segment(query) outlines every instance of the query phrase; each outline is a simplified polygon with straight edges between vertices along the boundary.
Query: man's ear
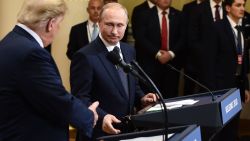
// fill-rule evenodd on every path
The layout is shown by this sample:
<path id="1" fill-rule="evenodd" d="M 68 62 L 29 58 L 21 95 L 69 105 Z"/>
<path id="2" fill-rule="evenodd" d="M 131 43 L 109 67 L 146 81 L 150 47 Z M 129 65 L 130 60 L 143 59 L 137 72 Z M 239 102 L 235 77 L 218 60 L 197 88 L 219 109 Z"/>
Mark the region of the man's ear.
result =
<path id="1" fill-rule="evenodd" d="M 48 20 L 46 28 L 46 32 L 50 32 L 54 27 L 54 24 L 56 20 L 55 18 L 52 18 Z"/>
<path id="2" fill-rule="evenodd" d="M 228 4 L 227 6 L 226 4 L 225 9 L 227 12 L 228 14 L 230 12 L 231 8 Z"/>

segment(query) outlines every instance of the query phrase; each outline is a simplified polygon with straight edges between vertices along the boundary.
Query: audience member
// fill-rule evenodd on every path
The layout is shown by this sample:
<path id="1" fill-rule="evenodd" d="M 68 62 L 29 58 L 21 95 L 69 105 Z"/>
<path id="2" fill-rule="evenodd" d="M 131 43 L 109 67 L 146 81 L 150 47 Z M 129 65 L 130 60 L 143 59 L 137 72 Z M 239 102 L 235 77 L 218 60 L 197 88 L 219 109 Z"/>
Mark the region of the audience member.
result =
<path id="1" fill-rule="evenodd" d="M 180 69 L 181 65 L 181 55 L 178 54 L 181 53 L 181 42 L 179 41 L 181 38 L 181 12 L 171 7 L 170 7 L 172 0 L 157 0 L 157 6 L 153 8 L 149 10 L 148 9 L 147 18 L 142 26 L 137 28 L 134 35 L 136 42 L 136 46 L 135 46 L 137 54 L 137 60 L 142 67 L 145 71 L 152 79 L 154 81 L 165 98 L 170 97 L 175 97 L 178 95 L 179 73 L 176 72 L 168 67 L 167 64 L 170 64 L 179 69 Z M 144 91 L 149 92 L 145 88 Z"/>
<path id="2" fill-rule="evenodd" d="M 184 73 L 188 75 L 196 80 L 198 80 L 198 76 L 195 68 L 192 63 L 189 62 L 190 56 L 192 59 L 192 53 L 190 49 L 189 51 L 190 46 L 189 48 L 190 43 L 188 41 L 188 31 L 190 20 L 190 16 L 192 16 L 194 14 L 195 10 L 198 6 L 198 5 L 204 1 L 205 0 L 195 0 L 193 1 L 188 3 L 183 6 L 183 11 L 182 9 L 183 17 L 183 23 L 185 27 L 184 30 L 185 34 L 184 38 L 185 46 L 184 45 L 185 49 L 184 68 Z M 192 81 L 189 79 L 185 77 L 184 78 L 184 95 L 186 95 L 193 94 L 198 92 L 198 88 L 197 84 Z"/>
<path id="3" fill-rule="evenodd" d="M 82 47 L 88 44 L 96 38 L 99 32 L 99 24 L 98 26 L 99 14 L 101 9 L 103 5 L 103 1 L 101 0 L 89 0 L 88 4 L 87 11 L 89 15 L 89 19 L 79 24 L 75 25 L 71 28 L 69 39 L 67 54 L 68 58 L 71 60 L 74 54 Z"/>
<path id="4" fill-rule="evenodd" d="M 188 44 L 189 42 L 188 48 L 186 66 L 193 69 L 189 71 L 191 71 L 197 75 L 197 77 L 198 81 L 209 88 L 211 88 L 212 87 L 208 84 L 210 77 L 206 74 L 208 74 L 209 69 L 206 64 L 206 62 L 210 61 L 208 59 L 211 53 L 209 49 L 210 47 L 214 45 L 211 43 L 215 42 L 212 40 L 215 35 L 214 28 L 214 23 L 217 19 L 217 22 L 225 17 L 225 12 L 223 8 L 222 0 L 207 0 L 198 5 L 194 12 L 190 16 L 188 32 Z M 205 91 L 202 89 L 198 90 L 201 91 Z"/>
<path id="5" fill-rule="evenodd" d="M 245 0 L 225 0 L 225 7 L 227 14 L 224 19 L 215 23 L 214 46 L 210 46 L 209 57 L 206 63 L 210 71 L 208 75 L 211 77 L 209 83 L 211 90 L 218 90 L 236 87 L 240 89 L 241 98 L 243 102 L 248 102 L 250 99 L 248 78 L 247 77 L 249 61 L 249 52 L 244 43 L 243 34 L 241 30 L 241 25 L 240 21 L 244 16 L 244 12 Z M 216 139 L 220 141 L 224 140 L 229 141 L 234 141 L 238 140 L 238 128 L 239 124 L 240 114 L 239 114 L 231 120 L 222 130 L 218 135 Z"/>

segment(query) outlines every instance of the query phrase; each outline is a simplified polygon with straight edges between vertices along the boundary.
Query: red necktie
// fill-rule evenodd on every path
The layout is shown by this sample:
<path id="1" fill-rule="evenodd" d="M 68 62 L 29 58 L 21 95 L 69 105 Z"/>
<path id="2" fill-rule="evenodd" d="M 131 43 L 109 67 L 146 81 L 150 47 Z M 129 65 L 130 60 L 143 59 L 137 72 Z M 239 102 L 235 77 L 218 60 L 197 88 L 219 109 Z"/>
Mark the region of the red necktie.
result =
<path id="1" fill-rule="evenodd" d="M 220 6 L 219 5 L 215 5 L 215 9 L 216 7 L 215 12 L 215 21 L 221 20 L 220 19 L 220 15 L 219 10 Z"/>
<path id="2" fill-rule="evenodd" d="M 167 36 L 168 38 L 167 25 L 167 21 L 166 17 L 165 17 L 167 13 L 165 12 L 167 11 L 163 11 L 162 14 L 162 24 L 161 39 L 161 50 L 168 50 L 167 44 L 168 40 L 168 39 Z"/>

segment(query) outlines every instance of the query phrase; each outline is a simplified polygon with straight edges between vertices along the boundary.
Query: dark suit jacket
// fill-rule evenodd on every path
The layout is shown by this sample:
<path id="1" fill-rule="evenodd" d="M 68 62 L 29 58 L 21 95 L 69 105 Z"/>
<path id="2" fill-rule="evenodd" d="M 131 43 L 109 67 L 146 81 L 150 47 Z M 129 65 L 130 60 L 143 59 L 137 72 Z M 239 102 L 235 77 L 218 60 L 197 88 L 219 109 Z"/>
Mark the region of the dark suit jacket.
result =
<path id="1" fill-rule="evenodd" d="M 215 33 L 214 30 L 214 22 L 210 5 L 210 2 L 211 1 L 207 0 L 200 4 L 199 4 L 192 14 L 190 16 L 190 21 L 188 31 L 189 44 L 188 53 L 190 53 L 188 56 L 188 65 L 192 65 L 192 69 L 197 73 L 200 80 L 203 83 L 207 86 L 207 84 L 205 84 L 204 79 L 209 79 L 207 74 L 207 70 L 204 65 L 206 65 L 207 59 L 209 56 L 211 52 L 209 52 L 209 47 L 213 46 L 214 40 L 213 42 L 213 37 Z M 226 17 L 225 13 L 226 13 L 223 9 L 223 18 Z"/>
<path id="2" fill-rule="evenodd" d="M 136 38 L 136 33 L 137 29 L 141 27 L 145 22 L 146 19 L 147 21 L 147 14 L 149 9 L 150 11 L 150 8 L 147 1 L 146 1 L 141 4 L 137 6 L 133 9 L 131 20 L 133 33 L 133 37 Z M 135 43 L 136 45 L 136 40 Z"/>
<path id="3" fill-rule="evenodd" d="M 63 86 L 56 64 L 50 54 L 38 44 L 36 40 L 27 32 L 18 26 L 16 26 L 0 43 L 0 113 L 0 141 L 68 141 L 68 129 L 69 123 L 77 128 L 84 134 L 91 135 L 93 122 L 93 113 L 87 109 L 87 107 L 79 100 L 67 93 L 67 92 Z"/>
<path id="4" fill-rule="evenodd" d="M 148 11 L 147 15 L 147 20 L 144 24 L 144 26 L 138 29 L 136 35 L 135 34 L 135 39 L 138 44 L 139 45 L 135 46 L 137 51 L 137 58 L 139 62 L 143 65 L 144 61 L 148 65 L 153 64 L 153 65 L 157 64 L 157 60 L 155 58 L 156 53 L 160 50 L 161 44 L 161 33 L 159 20 L 158 16 L 158 12 L 156 7 L 154 7 Z M 169 26 L 170 24 L 169 35 L 169 48 L 175 53 L 177 58 L 180 57 L 178 54 L 181 48 L 177 45 L 180 38 L 181 31 L 180 33 L 181 27 L 180 29 L 181 16 L 179 11 L 173 8 L 170 8 L 169 19 Z M 172 63 L 178 64 L 178 59 L 173 59 Z"/>
<path id="5" fill-rule="evenodd" d="M 214 38 L 216 39 L 215 46 L 211 47 L 210 50 L 210 54 L 208 59 L 209 61 L 205 64 L 209 66 L 208 67 L 209 75 L 210 79 L 206 81 L 208 81 L 209 85 L 212 90 L 217 90 L 229 88 L 236 87 L 240 88 L 241 92 L 242 100 L 244 100 L 244 90 L 249 88 L 248 83 L 247 75 L 248 69 L 247 65 L 249 64 L 249 53 L 247 48 L 245 46 L 244 50 L 243 61 L 242 69 L 240 77 L 240 83 L 235 77 L 237 65 L 237 56 L 236 45 L 233 31 L 232 30 L 231 26 L 227 18 L 226 18 L 221 21 L 215 23 L 215 27 L 216 33 Z"/>
<path id="6" fill-rule="evenodd" d="M 67 53 L 66 53 L 69 59 L 71 60 L 75 52 L 79 50 L 82 47 L 88 44 L 89 44 L 88 36 L 87 25 L 88 21 L 85 21 L 85 22 L 75 25 L 71 28 L 69 39 L 68 48 Z"/>
<path id="7" fill-rule="evenodd" d="M 184 5 L 182 11 L 183 19 L 183 23 L 185 28 L 184 29 L 184 37 L 183 41 L 185 42 L 185 47 L 184 45 L 185 51 L 185 59 L 186 63 L 184 65 L 185 68 L 184 68 L 187 73 L 192 72 L 193 70 L 192 65 L 189 65 L 188 59 L 191 57 L 192 53 L 189 46 L 190 45 L 189 43 L 188 36 L 189 36 L 188 34 L 189 30 L 187 29 L 191 26 L 189 26 L 190 20 L 190 15 L 191 17 L 194 13 L 194 12 L 198 5 L 196 0 L 193 1 Z"/>
<path id="8" fill-rule="evenodd" d="M 135 105 L 139 105 L 141 97 L 144 95 L 140 88 L 136 79 L 128 73 L 129 91 L 129 98 L 127 97 L 116 68 L 107 58 L 108 51 L 103 43 L 99 37 L 98 38 L 85 47 L 79 50 L 72 59 L 70 75 L 71 89 L 73 94 L 80 98 L 84 102 L 88 104 L 88 105 L 92 102 L 98 100 L 100 103 L 98 110 L 100 120 L 94 130 L 94 137 L 105 135 L 101 130 L 101 126 L 103 117 L 107 114 L 113 114 L 119 119 L 129 114 L 131 114 Z M 126 44 L 121 42 L 121 49 L 125 62 L 130 62 L 135 59 L 135 53 L 134 48 Z"/>
<path id="9" fill-rule="evenodd" d="M 245 39 L 250 39 L 250 14 L 249 13 L 245 11 L 244 16 L 242 21 L 242 25 L 244 30 L 244 35 Z"/>

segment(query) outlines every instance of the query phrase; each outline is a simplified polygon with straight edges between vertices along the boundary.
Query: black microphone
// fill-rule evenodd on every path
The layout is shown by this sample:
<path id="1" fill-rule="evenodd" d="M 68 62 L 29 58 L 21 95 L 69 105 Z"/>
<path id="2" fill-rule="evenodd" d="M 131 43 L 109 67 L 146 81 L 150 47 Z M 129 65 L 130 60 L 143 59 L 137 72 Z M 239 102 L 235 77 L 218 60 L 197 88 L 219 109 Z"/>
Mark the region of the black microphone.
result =
<path id="1" fill-rule="evenodd" d="M 165 123 L 165 135 L 166 141 L 168 140 L 168 122 L 167 109 L 163 98 L 160 92 L 157 88 L 153 82 L 147 75 L 144 71 L 143 72 L 138 64 L 136 64 L 136 67 L 139 67 L 140 71 L 142 71 L 144 75 L 147 79 L 148 81 L 145 80 L 131 65 L 124 62 L 117 51 L 113 50 L 114 51 L 110 51 L 107 55 L 108 60 L 112 62 L 115 65 L 119 65 L 117 66 L 122 67 L 125 73 L 130 73 L 136 77 L 137 78 L 147 86 L 149 86 L 151 88 L 153 87 L 155 89 L 156 93 L 159 97 L 159 100 L 163 107 Z M 135 63 L 135 61 L 132 61 L 132 63 Z"/>
<path id="2" fill-rule="evenodd" d="M 132 64 L 128 64 L 125 62 L 124 61 L 120 56 L 120 55 L 113 51 L 112 51 L 108 53 L 107 56 L 108 60 L 114 64 L 114 65 L 118 65 L 119 67 L 123 68 L 124 72 L 126 73 L 130 73 L 140 80 L 143 83 L 148 86 L 149 86 L 148 82 L 130 65 Z"/>
<path id="3" fill-rule="evenodd" d="M 198 81 L 194 79 L 188 75 L 178 69 L 173 66 L 169 64 L 167 64 L 168 67 L 177 72 L 180 74 L 184 75 L 185 77 L 197 84 L 201 87 L 203 88 L 211 94 L 212 100 L 213 101 L 215 101 L 215 98 L 213 93 L 209 88 L 202 84 Z"/>

